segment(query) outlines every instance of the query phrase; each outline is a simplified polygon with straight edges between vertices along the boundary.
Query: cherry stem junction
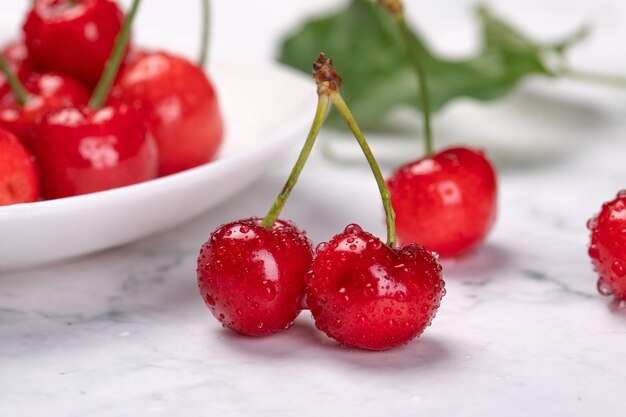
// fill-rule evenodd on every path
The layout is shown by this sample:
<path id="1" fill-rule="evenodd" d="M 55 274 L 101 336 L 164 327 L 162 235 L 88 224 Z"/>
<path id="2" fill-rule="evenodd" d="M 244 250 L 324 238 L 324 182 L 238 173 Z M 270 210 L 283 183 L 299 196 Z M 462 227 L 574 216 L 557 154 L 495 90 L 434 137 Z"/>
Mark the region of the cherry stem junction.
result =
<path id="1" fill-rule="evenodd" d="M 104 105 L 108 97 L 111 87 L 120 67 L 124 53 L 128 44 L 132 24 L 140 4 L 141 0 L 133 0 L 131 7 L 123 23 L 123 25 L 116 39 L 115 44 L 107 62 L 104 70 L 89 102 L 88 106 L 93 109 L 99 109 Z"/>
<path id="2" fill-rule="evenodd" d="M 28 93 L 24 86 L 14 72 L 13 72 L 3 56 L 0 53 L 0 70 L 4 73 L 7 80 L 15 96 L 16 101 L 19 106 L 23 106 L 26 102 L 28 97 Z"/>
<path id="3" fill-rule="evenodd" d="M 408 57 L 413 67 L 417 77 L 421 101 L 421 110 L 423 119 L 424 147 L 425 155 L 429 156 L 434 153 L 431 123 L 431 114 L 430 97 L 428 85 L 427 74 L 419 51 L 416 50 L 414 43 L 414 35 L 410 28 L 408 27 L 403 9 L 403 5 L 401 0 L 379 0 L 380 4 L 387 9 L 392 16 L 401 35 L 406 51 Z"/>
<path id="4" fill-rule="evenodd" d="M 207 63 L 209 45 L 210 19 L 210 0 L 202 0 L 202 24 L 201 41 L 198 62 L 199 66 L 204 69 Z"/>
<path id="5" fill-rule="evenodd" d="M 317 107 L 314 119 L 311 127 L 305 142 L 297 160 L 283 188 L 277 197 L 273 205 L 261 223 L 261 226 L 266 228 L 271 229 L 278 218 L 292 190 L 295 185 L 302 170 L 311 152 L 320 130 L 326 118 L 330 105 L 329 97 L 320 95 L 319 94 Z"/>

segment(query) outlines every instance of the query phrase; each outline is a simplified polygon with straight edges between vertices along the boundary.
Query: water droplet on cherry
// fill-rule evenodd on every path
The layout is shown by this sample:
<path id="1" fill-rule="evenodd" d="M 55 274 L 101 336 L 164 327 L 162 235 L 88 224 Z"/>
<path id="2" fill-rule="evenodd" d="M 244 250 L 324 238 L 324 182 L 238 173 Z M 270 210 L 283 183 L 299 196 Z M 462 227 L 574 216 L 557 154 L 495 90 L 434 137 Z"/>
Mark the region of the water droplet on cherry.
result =
<path id="1" fill-rule="evenodd" d="M 604 279 L 600 279 L 597 284 L 597 289 L 600 294 L 604 296 L 609 296 L 612 294 L 612 290 L 610 286 Z"/>
<path id="2" fill-rule="evenodd" d="M 611 267 L 612 272 L 618 277 L 623 277 L 626 273 L 624 267 L 620 261 L 616 260 L 617 261 L 614 261 Z"/>
<path id="3" fill-rule="evenodd" d="M 344 230 L 345 233 L 348 234 L 352 234 L 352 235 L 361 233 L 363 231 L 361 227 L 359 225 L 355 224 L 349 224 Z"/>

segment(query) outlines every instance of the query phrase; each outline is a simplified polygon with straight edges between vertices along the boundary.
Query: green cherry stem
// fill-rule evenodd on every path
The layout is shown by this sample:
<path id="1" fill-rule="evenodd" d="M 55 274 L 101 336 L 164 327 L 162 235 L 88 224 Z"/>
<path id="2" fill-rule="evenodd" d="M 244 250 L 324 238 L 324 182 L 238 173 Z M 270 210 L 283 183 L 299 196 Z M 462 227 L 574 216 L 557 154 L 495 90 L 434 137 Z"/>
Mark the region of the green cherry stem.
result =
<path id="1" fill-rule="evenodd" d="M 140 4 L 141 0 L 133 0 L 131 7 L 125 19 L 122 27 L 116 39 L 115 44 L 107 62 L 105 68 L 89 102 L 88 106 L 93 109 L 99 109 L 104 105 L 108 97 L 111 87 L 120 67 L 124 52 L 129 40 L 132 24 Z"/>
<path id="2" fill-rule="evenodd" d="M 309 156 L 321 128 L 326 118 L 329 108 L 330 102 L 328 97 L 320 95 L 318 98 L 317 108 L 313 122 L 305 142 L 298 158 L 283 188 L 277 197 L 273 205 L 261 223 L 261 226 L 267 229 L 271 229 L 281 212 Z"/>
<path id="3" fill-rule="evenodd" d="M 0 69 L 5 75 L 7 80 L 15 96 L 16 101 L 21 107 L 25 104 L 28 97 L 27 91 L 19 79 L 14 72 L 13 72 L 2 54 L 0 54 Z"/>
<path id="4" fill-rule="evenodd" d="M 318 95 L 321 97 L 328 96 L 331 101 L 349 127 L 357 141 L 371 169 L 376 181 L 381 197 L 386 217 L 387 237 L 387 245 L 391 248 L 396 248 L 396 242 L 395 215 L 391 202 L 390 194 L 378 164 L 356 120 L 339 92 L 338 87 L 342 85 L 341 77 L 336 72 L 331 59 L 327 58 L 322 52 L 314 64 L 314 74 L 318 87 Z"/>
<path id="5" fill-rule="evenodd" d="M 416 74 L 420 91 L 422 118 L 423 116 L 424 144 L 425 155 L 429 156 L 434 153 L 431 123 L 431 115 L 430 96 L 426 71 L 419 52 L 415 48 L 413 43 L 414 35 L 410 28 L 408 27 L 403 9 L 403 5 L 401 0 L 379 0 L 380 4 L 387 9 L 392 16 L 401 35 L 407 54 Z"/>
<path id="6" fill-rule="evenodd" d="M 199 66 L 204 69 L 206 65 L 207 61 L 209 44 L 210 8 L 210 0 L 202 0 L 202 25 L 201 40 L 198 63 Z"/>
<path id="7" fill-rule="evenodd" d="M 616 75 L 604 74 L 580 70 L 566 68 L 556 73 L 558 75 L 570 78 L 579 81 L 604 85 L 610 87 L 626 88 L 626 77 L 621 77 Z"/>
<path id="8" fill-rule="evenodd" d="M 333 104 L 347 123 L 363 152 L 375 178 L 381 197 L 386 217 L 387 235 L 387 247 L 396 248 L 395 214 L 391 204 L 391 200 L 390 193 L 387 187 L 383 176 L 375 158 L 362 132 L 349 108 L 338 91 L 334 91 L 329 95 Z"/>

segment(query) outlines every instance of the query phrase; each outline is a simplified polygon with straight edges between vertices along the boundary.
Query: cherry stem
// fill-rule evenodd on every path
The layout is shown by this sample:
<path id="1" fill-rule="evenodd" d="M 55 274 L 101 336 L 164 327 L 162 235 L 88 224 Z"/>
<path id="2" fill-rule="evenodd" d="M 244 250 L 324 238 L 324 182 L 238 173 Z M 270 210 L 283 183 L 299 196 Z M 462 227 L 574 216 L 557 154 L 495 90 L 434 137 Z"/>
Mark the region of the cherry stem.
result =
<path id="1" fill-rule="evenodd" d="M 23 106 L 26 102 L 28 97 L 28 93 L 24 86 L 14 72 L 13 72 L 2 54 L 0 54 L 0 70 L 4 73 L 9 84 L 15 96 L 16 101 L 19 106 Z"/>
<path id="2" fill-rule="evenodd" d="M 375 178 L 380 193 L 386 216 L 387 236 L 387 245 L 391 248 L 396 248 L 395 214 L 391 202 L 390 192 L 387 187 L 383 176 L 376 160 L 362 132 L 349 108 L 338 91 L 332 91 L 330 94 L 331 101 L 344 119 L 355 137 L 363 152 Z"/>
<path id="3" fill-rule="evenodd" d="M 327 96 L 319 95 L 316 113 L 311 127 L 305 142 L 297 160 L 283 188 L 277 197 L 273 205 L 261 223 L 261 226 L 267 229 L 271 229 L 278 218 L 291 192 L 297 181 L 300 174 L 304 167 L 313 147 L 320 130 L 326 118 L 329 108 L 330 101 Z"/>
<path id="4" fill-rule="evenodd" d="M 209 0 L 202 0 L 202 29 L 200 51 L 199 55 L 198 64 L 201 68 L 205 68 L 207 62 L 209 43 L 210 8 Z"/>
<path id="5" fill-rule="evenodd" d="M 116 39 L 115 44 L 107 62 L 105 68 L 88 104 L 89 108 L 97 109 L 102 108 L 108 97 L 111 87 L 120 67 L 124 53 L 128 44 L 132 24 L 140 4 L 141 0 L 133 0 L 131 7 L 123 23 L 123 25 Z"/>
<path id="6" fill-rule="evenodd" d="M 420 53 L 414 46 L 414 35 L 410 28 L 408 27 L 403 9 L 403 5 L 401 0 L 379 0 L 380 4 L 387 9 L 394 19 L 402 38 L 407 54 L 417 76 L 420 93 L 421 103 L 421 109 L 423 120 L 424 142 L 424 150 L 427 157 L 434 153 L 433 144 L 431 122 L 431 116 L 430 95 L 428 85 L 427 74 Z"/>
<path id="7" fill-rule="evenodd" d="M 336 108 L 347 123 L 350 129 L 354 135 L 364 154 L 375 178 L 381 197 L 386 216 L 387 236 L 387 245 L 391 248 L 396 248 L 395 214 L 391 202 L 390 194 L 377 162 L 365 138 L 354 117 L 339 92 L 339 87 L 343 85 L 343 81 L 335 69 L 331 59 L 326 57 L 323 52 L 319 56 L 313 64 L 313 75 L 316 82 L 319 97 L 328 96 Z"/>
<path id="8" fill-rule="evenodd" d="M 557 73 L 558 75 L 574 79 L 580 81 L 588 82 L 605 85 L 611 87 L 626 88 L 626 77 L 617 76 L 617 75 L 604 74 L 580 70 L 566 68 Z"/>

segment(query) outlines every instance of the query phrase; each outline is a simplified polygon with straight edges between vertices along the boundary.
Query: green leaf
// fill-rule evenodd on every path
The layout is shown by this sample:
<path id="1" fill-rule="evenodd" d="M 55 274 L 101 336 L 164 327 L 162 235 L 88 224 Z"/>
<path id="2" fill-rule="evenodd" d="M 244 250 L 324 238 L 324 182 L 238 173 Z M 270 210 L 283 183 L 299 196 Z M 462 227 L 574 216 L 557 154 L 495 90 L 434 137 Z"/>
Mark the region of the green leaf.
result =
<path id="1" fill-rule="evenodd" d="M 406 54 L 400 35 L 393 20 L 386 11 L 369 0 L 352 0 L 347 9 L 322 18 L 309 21 L 283 42 L 279 61 L 309 73 L 312 61 L 322 51 L 332 59 L 346 86 L 341 92 L 356 117 L 365 124 L 371 124 L 381 121 L 396 107 L 408 105 L 419 110 L 420 106 L 416 76 Z M 482 47 L 476 56 L 463 60 L 453 60 L 440 57 L 429 48 L 419 36 L 413 36 L 414 46 L 421 55 L 427 74 L 433 111 L 437 111 L 456 98 L 467 97 L 479 100 L 493 100 L 510 93 L 523 78 L 533 74 L 555 76 L 545 63 L 545 57 L 550 54 L 561 55 L 573 42 L 581 37 L 580 33 L 557 44 L 541 45 L 533 42 L 503 21 L 496 18 L 484 7 L 479 7 L 477 14 L 482 26 Z"/>

